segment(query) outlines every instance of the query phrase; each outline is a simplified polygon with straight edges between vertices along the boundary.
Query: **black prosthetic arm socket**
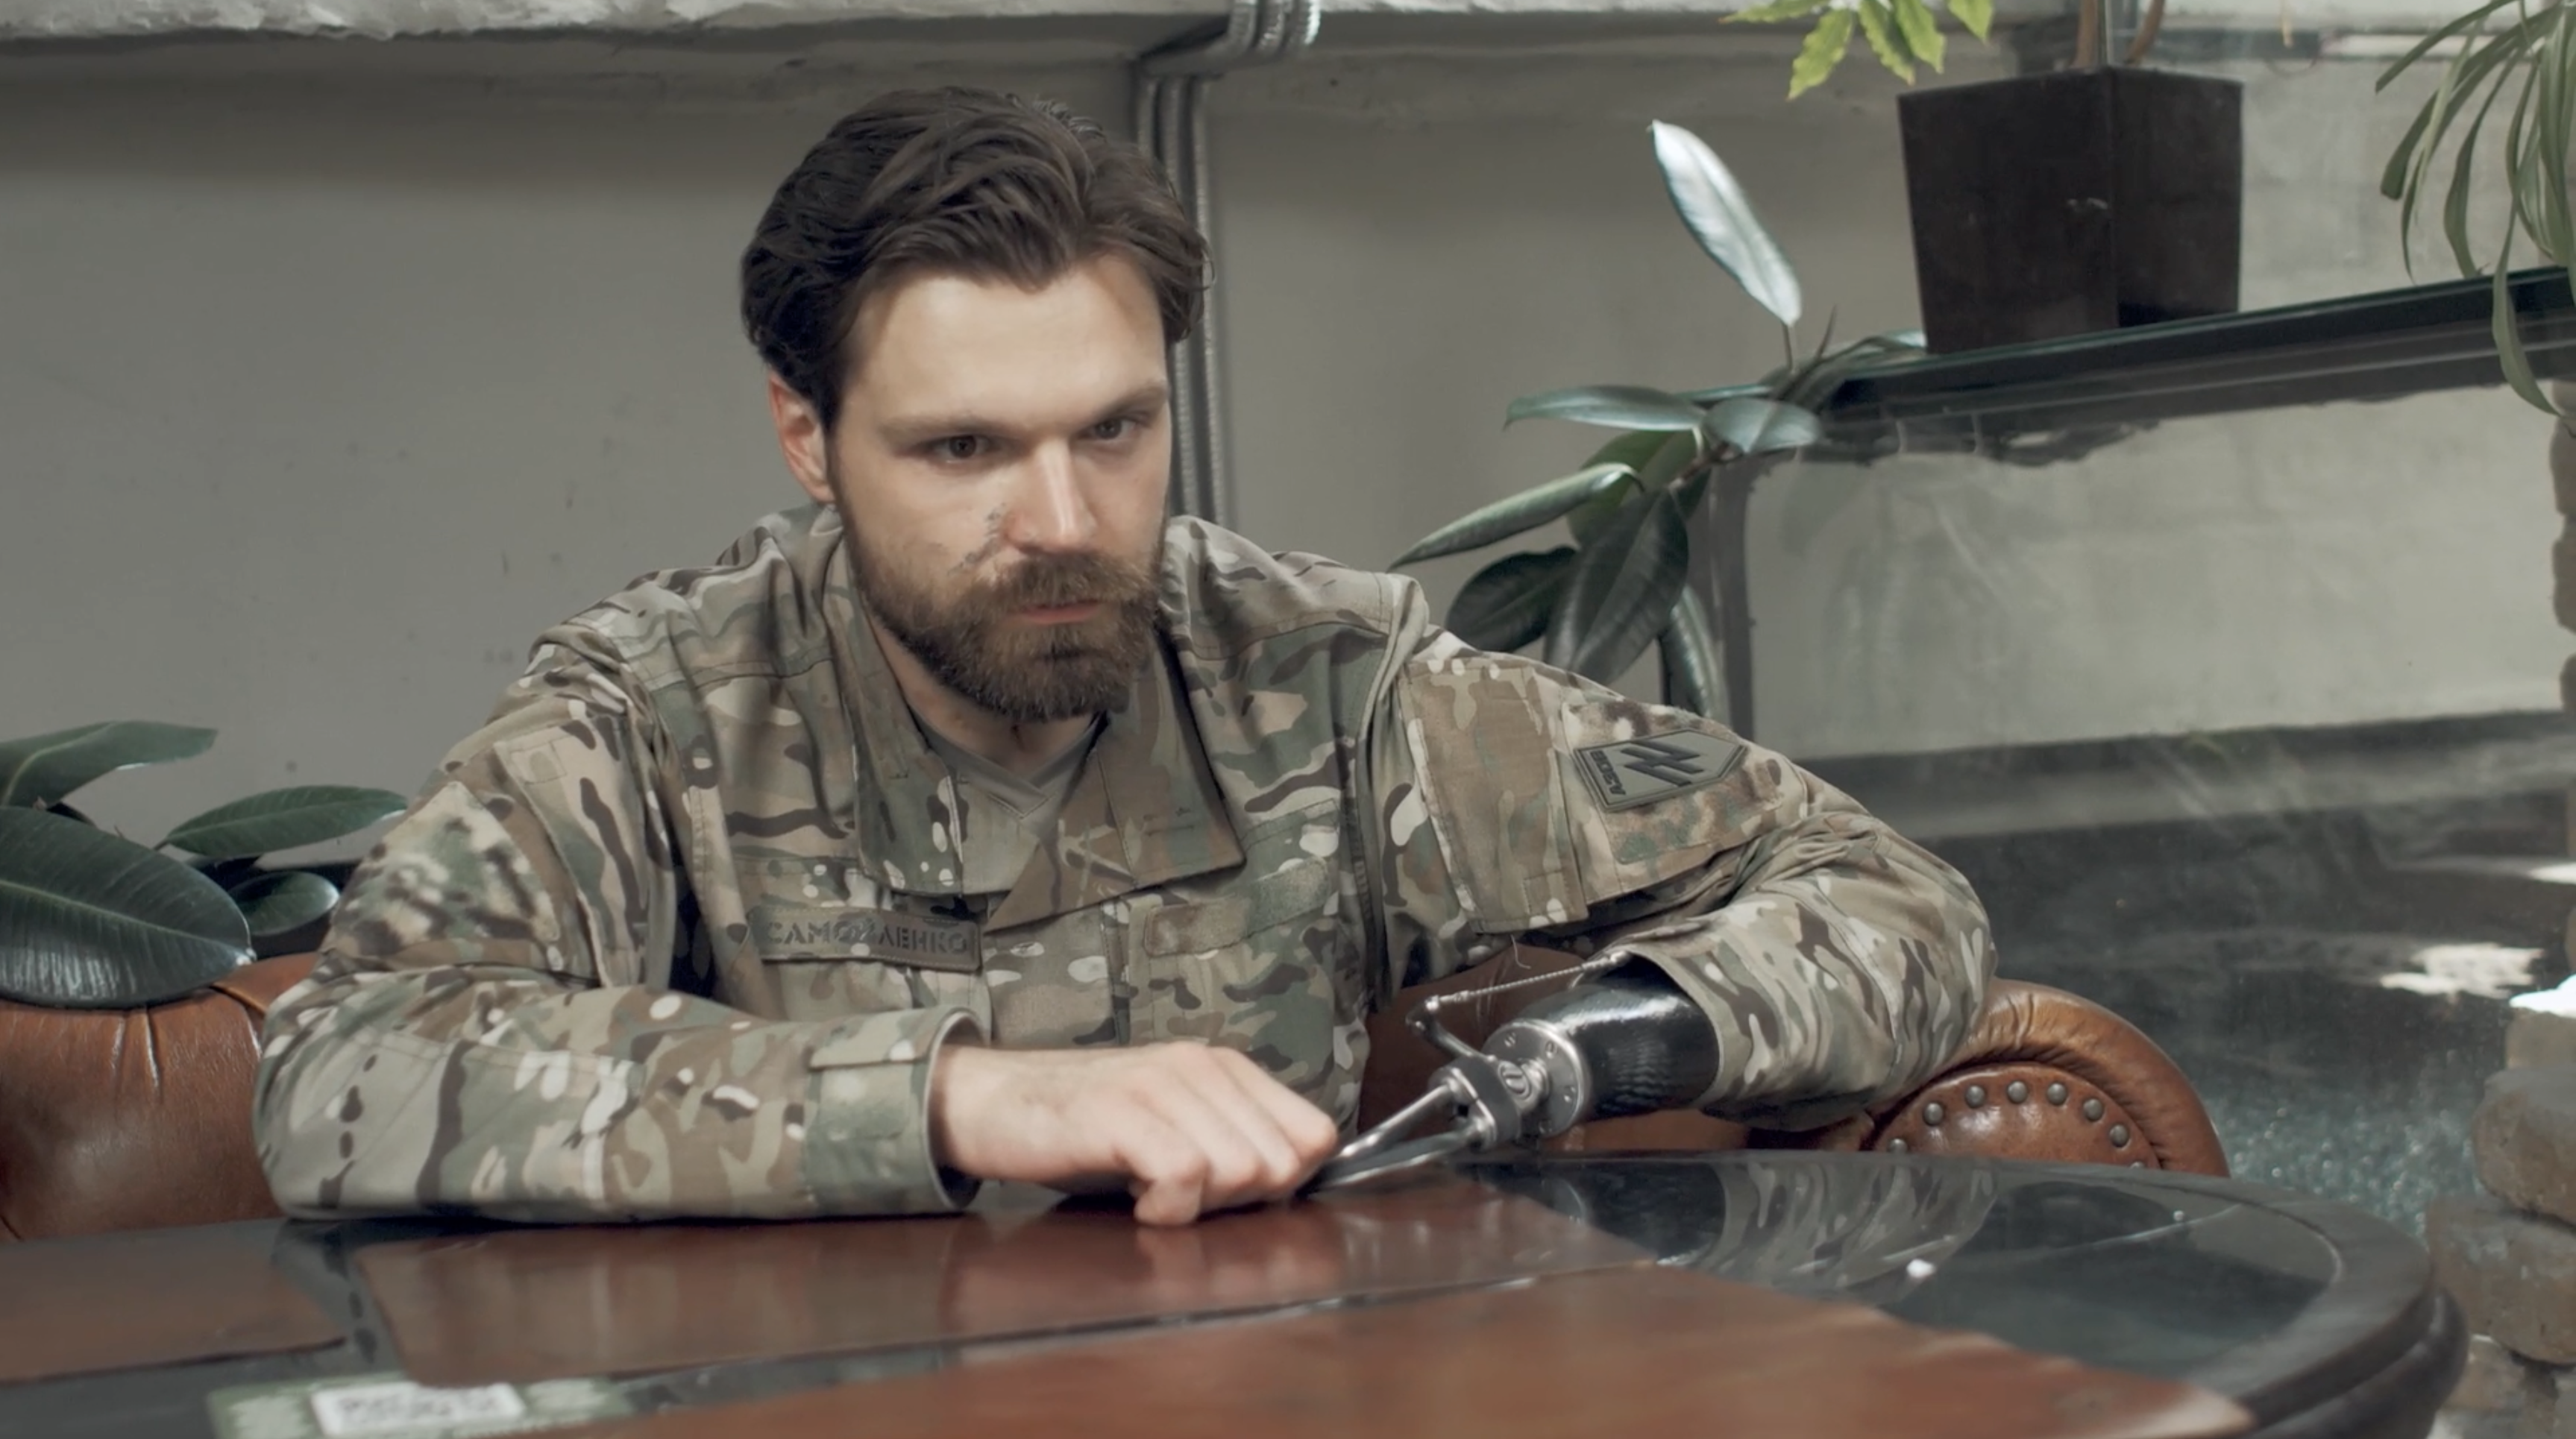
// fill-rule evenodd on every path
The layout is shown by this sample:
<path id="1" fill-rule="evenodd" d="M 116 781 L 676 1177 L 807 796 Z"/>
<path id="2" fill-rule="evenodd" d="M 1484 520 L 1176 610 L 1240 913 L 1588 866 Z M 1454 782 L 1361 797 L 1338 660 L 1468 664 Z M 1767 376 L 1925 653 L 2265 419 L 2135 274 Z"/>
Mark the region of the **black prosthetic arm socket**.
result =
<path id="1" fill-rule="evenodd" d="M 1640 962 L 1534 1002 L 1495 1032 L 1496 1041 L 1513 1029 L 1531 1030 L 1510 1049 L 1548 1053 L 1552 1085 L 1574 1078 L 1580 1096 L 1569 1111 L 1560 1104 L 1548 1133 L 1590 1119 L 1654 1112 L 1693 1104 L 1714 1083 L 1720 1062 L 1716 1030 L 1706 1015 L 1659 968 Z M 1558 1076 L 1568 1058 L 1579 1064 L 1579 1074 Z M 1487 1052 L 1505 1052 L 1489 1040 Z"/>

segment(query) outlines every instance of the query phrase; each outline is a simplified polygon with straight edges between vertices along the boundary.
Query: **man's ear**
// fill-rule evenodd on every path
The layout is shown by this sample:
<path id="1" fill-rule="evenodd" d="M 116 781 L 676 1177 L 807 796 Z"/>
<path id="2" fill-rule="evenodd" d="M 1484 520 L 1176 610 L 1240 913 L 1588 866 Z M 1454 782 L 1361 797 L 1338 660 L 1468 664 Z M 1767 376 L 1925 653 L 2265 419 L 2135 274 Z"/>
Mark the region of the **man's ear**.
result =
<path id="1" fill-rule="evenodd" d="M 829 436 L 816 409 L 773 371 L 767 375 L 767 394 L 773 423 L 787 468 L 800 488 L 815 502 L 829 506 L 835 502 L 829 481 L 828 450 Z"/>

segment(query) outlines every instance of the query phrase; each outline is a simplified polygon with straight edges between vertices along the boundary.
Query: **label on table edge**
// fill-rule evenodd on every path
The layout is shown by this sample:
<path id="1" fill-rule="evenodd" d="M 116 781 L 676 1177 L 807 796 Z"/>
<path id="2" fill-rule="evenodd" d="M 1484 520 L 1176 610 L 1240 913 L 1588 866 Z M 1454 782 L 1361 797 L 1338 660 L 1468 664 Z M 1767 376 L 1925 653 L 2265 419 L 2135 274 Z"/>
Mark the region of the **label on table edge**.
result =
<path id="1" fill-rule="evenodd" d="M 455 1388 L 429 1388 L 409 1381 L 396 1371 L 226 1388 L 208 1395 L 208 1410 L 219 1439 L 459 1439 L 530 1432 L 631 1414 L 632 1405 L 605 1380 L 579 1379 Z"/>

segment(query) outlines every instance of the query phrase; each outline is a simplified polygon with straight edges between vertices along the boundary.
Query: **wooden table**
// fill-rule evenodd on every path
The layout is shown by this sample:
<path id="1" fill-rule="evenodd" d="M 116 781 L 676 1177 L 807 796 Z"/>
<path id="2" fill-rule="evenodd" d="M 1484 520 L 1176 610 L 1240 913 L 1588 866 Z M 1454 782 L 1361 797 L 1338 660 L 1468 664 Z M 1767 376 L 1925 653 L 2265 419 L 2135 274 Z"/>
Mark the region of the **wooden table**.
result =
<path id="1" fill-rule="evenodd" d="M 1882 1156 L 1746 1154 L 1529 1159 L 1218 1218 L 1184 1230 L 1143 1230 L 1119 1210 L 1000 1190 L 968 1217 L 796 1224 L 525 1228 L 448 1223 L 254 1224 L 0 1247 L 0 1435 L 419 1438 L 468 1430 L 385 1426 L 434 1412 L 616 1436 L 1035 1433 L 1308 1435 L 1471 1434 L 2022 1436 L 2421 1435 L 2457 1373 L 2465 1339 L 2415 1242 L 2358 1210 L 2245 1185 L 2135 1171 Z"/>

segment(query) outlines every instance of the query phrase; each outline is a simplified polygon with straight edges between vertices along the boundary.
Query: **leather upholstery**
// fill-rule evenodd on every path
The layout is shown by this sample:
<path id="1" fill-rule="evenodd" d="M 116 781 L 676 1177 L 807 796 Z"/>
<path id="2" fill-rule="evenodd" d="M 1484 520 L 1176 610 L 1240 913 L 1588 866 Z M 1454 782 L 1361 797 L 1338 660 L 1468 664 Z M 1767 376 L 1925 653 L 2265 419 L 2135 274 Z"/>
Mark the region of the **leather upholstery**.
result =
<path id="1" fill-rule="evenodd" d="M 134 1011 L 53 1009 L 0 1001 L 0 1239 L 33 1239 L 273 1216 L 277 1212 L 249 1139 L 249 1099 L 261 1022 L 270 1004 L 310 969 L 310 955 L 257 962 L 184 999 Z"/>
<path id="2" fill-rule="evenodd" d="M 259 1025 L 271 1003 L 310 969 L 310 955 L 259 961 L 193 996 L 140 1011 L 59 1010 L 0 1001 L 0 1241 L 270 1217 L 277 1213 L 250 1143 L 249 1104 Z M 1555 1150 L 1795 1148 L 1900 1150 L 2016 1159 L 2101 1162 L 2225 1175 L 2224 1152 L 2188 1079 L 2145 1035 L 2096 1004 L 2045 986 L 1996 981 L 1977 1029 L 1945 1074 L 1885 1109 L 1807 1134 L 1764 1133 L 1691 1112 L 1662 1113 L 1581 1126 L 1549 1144 Z M 1442 1056 L 1405 1027 L 1404 1016 L 1424 995 L 1488 987 L 1499 979 L 1552 976 L 1575 963 L 1564 954 L 1521 945 L 1471 971 L 1407 992 L 1370 1023 L 1374 1049 L 1362 1090 L 1361 1119 L 1369 1123 L 1418 1094 Z M 1475 1044 L 1526 1001 L 1557 986 L 1540 982 L 1444 1016 L 1453 1032 Z"/>

